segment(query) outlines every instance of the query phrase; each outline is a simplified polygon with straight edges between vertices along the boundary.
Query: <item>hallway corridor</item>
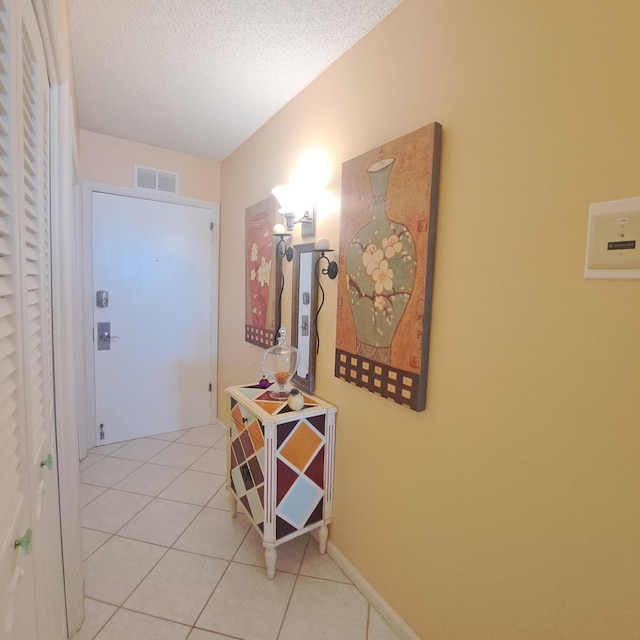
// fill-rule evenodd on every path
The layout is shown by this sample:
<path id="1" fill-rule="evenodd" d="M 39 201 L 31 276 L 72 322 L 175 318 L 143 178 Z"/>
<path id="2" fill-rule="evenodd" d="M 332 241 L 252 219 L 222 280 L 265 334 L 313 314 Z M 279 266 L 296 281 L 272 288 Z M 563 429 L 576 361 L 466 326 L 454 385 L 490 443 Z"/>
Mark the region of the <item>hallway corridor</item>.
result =
<path id="1" fill-rule="evenodd" d="M 230 517 L 225 486 L 225 437 L 221 426 L 207 426 L 94 448 L 81 463 L 82 522 L 86 620 L 75 640 L 395 640 L 398 638 L 329 556 L 318 554 L 316 541 L 308 534 L 279 546 L 275 580 L 267 580 L 261 539 L 241 512 L 235 520 Z"/>

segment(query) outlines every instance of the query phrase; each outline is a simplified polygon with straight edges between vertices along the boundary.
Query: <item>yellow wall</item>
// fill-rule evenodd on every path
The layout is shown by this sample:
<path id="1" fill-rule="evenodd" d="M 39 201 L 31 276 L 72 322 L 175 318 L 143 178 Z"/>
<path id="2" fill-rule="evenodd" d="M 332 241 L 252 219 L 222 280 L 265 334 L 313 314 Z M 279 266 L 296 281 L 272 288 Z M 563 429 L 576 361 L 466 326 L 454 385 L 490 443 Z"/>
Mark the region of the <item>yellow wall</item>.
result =
<path id="1" fill-rule="evenodd" d="M 79 142 L 81 180 L 129 188 L 133 188 L 133 168 L 134 164 L 179 174 L 179 196 L 183 197 L 216 202 L 220 202 L 220 163 L 211 159 L 175 152 L 160 148 L 100 134 L 86 130 L 80 130 Z"/>
<path id="2" fill-rule="evenodd" d="M 339 197 L 341 162 L 436 120 L 443 124 L 443 148 L 427 410 L 417 414 L 333 377 L 337 283 L 326 282 L 327 300 L 319 321 L 323 347 L 318 359 L 317 394 L 338 406 L 336 509 L 330 539 L 421 638 L 439 640 L 637 639 L 640 617 L 640 281 L 588 281 L 582 278 L 589 203 L 640 195 L 640 38 L 640 3 L 624 1 L 406 0 L 396 11 L 223 162 L 219 387 L 254 380 L 261 350 L 244 342 L 243 282 L 244 208 L 267 197 L 272 187 L 286 181 L 298 157 L 310 146 L 319 145 L 332 155 L 334 172 L 328 190 Z M 319 222 L 317 234 L 339 241 L 339 214 L 333 210 Z"/>

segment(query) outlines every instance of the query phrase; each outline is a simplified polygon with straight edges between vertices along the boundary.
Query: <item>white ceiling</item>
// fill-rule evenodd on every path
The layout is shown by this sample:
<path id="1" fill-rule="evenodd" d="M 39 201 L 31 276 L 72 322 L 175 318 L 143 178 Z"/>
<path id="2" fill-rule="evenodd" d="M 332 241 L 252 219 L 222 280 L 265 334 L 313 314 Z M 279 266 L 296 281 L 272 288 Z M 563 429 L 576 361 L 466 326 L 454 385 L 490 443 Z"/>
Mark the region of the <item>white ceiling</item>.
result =
<path id="1" fill-rule="evenodd" d="M 403 0 L 68 0 L 72 51 L 78 101 L 79 125 L 83 129 L 218 160 L 225 158 L 316 77 L 393 10 Z"/>

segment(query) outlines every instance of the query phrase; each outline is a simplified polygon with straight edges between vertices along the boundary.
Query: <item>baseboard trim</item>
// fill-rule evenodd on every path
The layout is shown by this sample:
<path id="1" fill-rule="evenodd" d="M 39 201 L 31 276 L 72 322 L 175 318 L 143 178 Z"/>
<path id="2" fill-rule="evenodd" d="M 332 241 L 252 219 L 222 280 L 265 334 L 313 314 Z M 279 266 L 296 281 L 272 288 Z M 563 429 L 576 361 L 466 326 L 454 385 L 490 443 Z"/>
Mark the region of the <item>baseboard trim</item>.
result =
<path id="1" fill-rule="evenodd" d="M 327 553 L 336 563 L 363 595 L 401 640 L 421 640 L 418 635 L 414 632 L 404 620 L 382 597 L 373 587 L 353 566 L 330 540 L 327 545 Z M 313 530 L 312 534 L 315 539 L 318 533 Z"/>

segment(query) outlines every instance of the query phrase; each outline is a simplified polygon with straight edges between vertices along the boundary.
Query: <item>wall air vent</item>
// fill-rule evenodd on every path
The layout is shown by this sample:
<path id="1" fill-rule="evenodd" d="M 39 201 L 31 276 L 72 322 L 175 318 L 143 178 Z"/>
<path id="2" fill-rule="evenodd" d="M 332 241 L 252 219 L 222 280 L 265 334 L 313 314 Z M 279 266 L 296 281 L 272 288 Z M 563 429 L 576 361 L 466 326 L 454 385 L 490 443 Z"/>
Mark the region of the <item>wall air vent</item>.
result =
<path id="1" fill-rule="evenodd" d="M 178 174 L 176 173 L 159 170 L 151 168 L 134 165 L 134 188 L 139 188 L 150 189 L 158 191 L 178 195 Z"/>

